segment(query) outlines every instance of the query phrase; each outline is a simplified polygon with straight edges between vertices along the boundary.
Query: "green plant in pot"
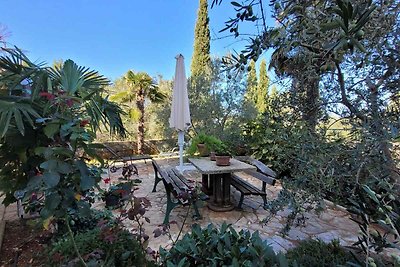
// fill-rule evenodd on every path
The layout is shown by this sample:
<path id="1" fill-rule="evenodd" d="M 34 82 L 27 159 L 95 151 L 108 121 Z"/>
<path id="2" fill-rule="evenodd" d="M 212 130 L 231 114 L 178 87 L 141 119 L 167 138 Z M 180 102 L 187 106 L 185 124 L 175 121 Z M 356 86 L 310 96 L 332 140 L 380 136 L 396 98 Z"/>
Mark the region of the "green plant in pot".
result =
<path id="1" fill-rule="evenodd" d="M 228 148 L 225 144 L 221 143 L 215 150 L 215 157 L 216 165 L 219 166 L 229 166 L 230 164 L 231 154 Z"/>
<path id="2" fill-rule="evenodd" d="M 199 155 L 204 157 L 210 155 L 210 151 L 216 150 L 215 149 L 215 148 L 221 145 L 222 143 L 223 142 L 219 139 L 211 135 L 208 135 L 204 133 L 200 133 L 193 137 L 191 141 L 191 145 L 188 148 L 187 152 L 188 154 L 193 156 L 198 151 Z"/>

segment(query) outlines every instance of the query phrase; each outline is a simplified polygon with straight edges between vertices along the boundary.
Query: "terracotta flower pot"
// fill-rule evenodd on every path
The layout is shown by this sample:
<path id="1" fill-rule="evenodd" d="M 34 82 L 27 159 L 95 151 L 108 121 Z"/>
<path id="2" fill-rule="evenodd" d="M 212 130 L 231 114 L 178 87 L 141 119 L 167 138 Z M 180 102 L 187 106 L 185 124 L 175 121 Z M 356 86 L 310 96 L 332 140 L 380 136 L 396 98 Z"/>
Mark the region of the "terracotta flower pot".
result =
<path id="1" fill-rule="evenodd" d="M 204 144 L 197 144 L 197 146 L 200 156 L 205 157 L 209 155 L 210 153 L 208 147 Z"/>
<path id="2" fill-rule="evenodd" d="M 229 166 L 230 164 L 230 158 L 232 158 L 228 155 L 216 155 L 215 157 L 216 161 L 216 165 L 219 166 Z"/>
<path id="3" fill-rule="evenodd" d="M 210 159 L 211 161 L 215 161 L 216 160 L 215 155 L 216 157 L 215 152 L 210 152 Z"/>

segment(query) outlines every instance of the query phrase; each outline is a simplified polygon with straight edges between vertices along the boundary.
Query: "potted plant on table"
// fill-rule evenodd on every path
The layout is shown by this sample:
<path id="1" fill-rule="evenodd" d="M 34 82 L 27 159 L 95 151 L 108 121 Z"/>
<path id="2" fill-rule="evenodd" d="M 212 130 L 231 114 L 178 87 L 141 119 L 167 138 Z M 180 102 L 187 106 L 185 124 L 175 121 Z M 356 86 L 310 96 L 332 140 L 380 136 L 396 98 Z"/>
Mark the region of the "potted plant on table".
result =
<path id="1" fill-rule="evenodd" d="M 225 144 L 221 143 L 215 150 L 215 155 L 216 165 L 219 166 L 229 166 L 230 164 L 231 154 L 228 148 Z"/>
<path id="2" fill-rule="evenodd" d="M 193 155 L 197 152 L 198 152 L 200 156 L 204 157 L 210 155 L 210 151 L 212 151 L 221 144 L 223 144 L 221 140 L 211 135 L 208 135 L 204 133 L 200 133 L 198 134 L 192 138 L 190 146 L 189 146 L 187 151 L 189 155 Z"/>

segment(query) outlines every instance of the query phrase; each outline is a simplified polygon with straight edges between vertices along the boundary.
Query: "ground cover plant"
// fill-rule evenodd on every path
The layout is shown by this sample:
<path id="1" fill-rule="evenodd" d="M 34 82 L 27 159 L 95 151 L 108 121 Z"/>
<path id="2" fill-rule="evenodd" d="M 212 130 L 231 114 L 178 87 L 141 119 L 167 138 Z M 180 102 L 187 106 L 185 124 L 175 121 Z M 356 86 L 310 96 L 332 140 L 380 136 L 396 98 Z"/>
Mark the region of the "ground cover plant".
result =
<path id="1" fill-rule="evenodd" d="M 96 228 L 74 235 L 74 241 L 67 236 L 60 239 L 51 245 L 49 252 L 49 265 L 67 265 L 80 266 L 80 261 L 75 252 L 76 248 L 80 253 L 85 262 L 86 266 L 151 266 L 146 257 L 146 254 L 139 240 L 131 233 L 127 230 L 122 228 L 117 224 L 109 221 L 101 220 Z"/>
<path id="2" fill-rule="evenodd" d="M 207 227 L 202 229 L 200 226 L 195 224 L 191 227 L 191 232 L 184 235 L 181 240 L 178 240 L 170 250 L 160 249 L 160 260 L 163 266 L 261 266 L 289 266 L 283 254 L 275 254 L 271 246 L 261 239 L 258 232 L 252 233 L 243 229 L 238 232 L 234 230 L 232 226 L 225 224 L 218 228 L 211 224 Z"/>

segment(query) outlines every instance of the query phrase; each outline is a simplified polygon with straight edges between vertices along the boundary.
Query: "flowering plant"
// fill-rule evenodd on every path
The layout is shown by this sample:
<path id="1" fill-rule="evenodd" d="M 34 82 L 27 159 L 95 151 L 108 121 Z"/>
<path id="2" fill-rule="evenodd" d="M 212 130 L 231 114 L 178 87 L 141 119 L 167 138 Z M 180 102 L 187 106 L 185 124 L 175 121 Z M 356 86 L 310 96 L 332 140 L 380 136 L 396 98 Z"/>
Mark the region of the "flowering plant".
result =
<path id="1" fill-rule="evenodd" d="M 97 156 L 95 152 L 96 146 L 92 144 L 97 129 L 102 125 L 106 126 L 112 132 L 125 134 L 120 115 L 122 111 L 118 105 L 109 101 L 104 95 L 108 80 L 94 71 L 79 66 L 71 60 L 65 61 L 63 65 L 58 67 L 46 67 L 33 63 L 18 49 L 7 49 L 5 55 L 0 57 L 0 119 L 0 165 L 5 167 L 0 168 L 0 189 L 6 196 L 3 202 L 8 205 L 16 200 L 12 194 L 18 190 L 24 190 L 26 198 L 31 197 L 33 193 L 44 196 L 44 204 L 40 213 L 46 225 L 55 218 L 67 220 L 72 211 L 85 215 L 89 215 L 91 202 L 87 196 L 101 180 L 102 166 L 102 159 Z M 97 158 L 100 164 L 96 166 L 88 165 L 88 157 Z M 21 93 L 20 81 L 26 81 L 28 90 Z"/>

